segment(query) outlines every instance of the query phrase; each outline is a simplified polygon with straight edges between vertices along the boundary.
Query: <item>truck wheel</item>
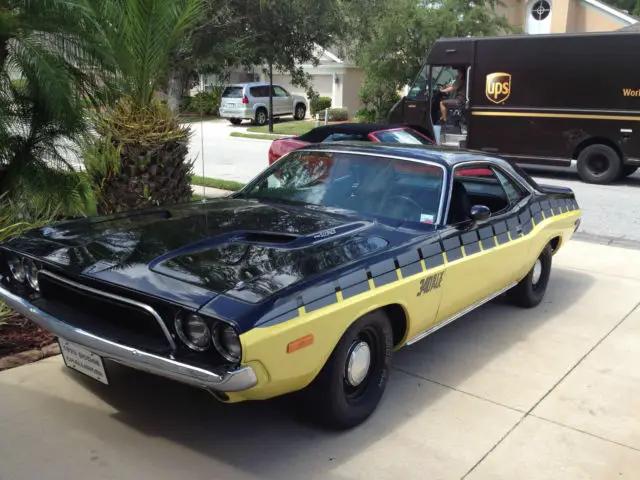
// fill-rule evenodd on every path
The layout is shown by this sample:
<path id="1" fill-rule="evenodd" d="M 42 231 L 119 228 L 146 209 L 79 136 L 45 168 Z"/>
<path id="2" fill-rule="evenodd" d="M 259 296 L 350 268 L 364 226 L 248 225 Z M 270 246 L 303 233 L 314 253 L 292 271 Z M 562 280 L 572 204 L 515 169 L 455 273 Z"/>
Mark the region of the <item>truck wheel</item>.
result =
<path id="1" fill-rule="evenodd" d="M 362 317 L 351 325 L 340 340 L 321 371 L 302 397 L 304 410 L 309 419 L 324 426 L 340 430 L 351 428 L 363 422 L 374 412 L 384 392 L 389 379 L 393 346 L 393 334 L 389 318 L 383 311 L 374 311 Z"/>
<path id="2" fill-rule="evenodd" d="M 618 179 L 623 171 L 623 166 L 622 161 L 617 152 L 610 147 L 600 144 L 595 144 L 587 147 L 579 154 L 577 161 L 577 167 L 579 175 L 583 181 L 588 183 L 603 184 L 608 184 Z"/>
<path id="3" fill-rule="evenodd" d="M 631 175 L 637 171 L 639 167 L 630 165 L 626 165 L 623 167 L 622 176 L 623 178 Z"/>
<path id="4" fill-rule="evenodd" d="M 552 260 L 552 249 L 550 244 L 547 244 L 529 272 L 514 288 L 509 291 L 508 295 L 515 305 L 525 308 L 531 308 L 537 306 L 542 300 L 545 294 L 551 272 Z"/>
<path id="5" fill-rule="evenodd" d="M 262 126 L 268 123 L 268 115 L 267 110 L 263 108 L 259 108 L 256 113 L 255 118 L 255 124 L 259 126 Z"/>

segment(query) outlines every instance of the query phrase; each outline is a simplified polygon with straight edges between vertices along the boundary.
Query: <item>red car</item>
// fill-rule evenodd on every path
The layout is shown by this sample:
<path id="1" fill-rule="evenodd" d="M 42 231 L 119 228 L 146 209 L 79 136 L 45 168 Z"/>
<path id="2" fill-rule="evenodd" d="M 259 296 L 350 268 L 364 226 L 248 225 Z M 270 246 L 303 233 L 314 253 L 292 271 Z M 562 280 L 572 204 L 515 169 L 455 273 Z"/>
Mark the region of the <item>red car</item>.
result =
<path id="1" fill-rule="evenodd" d="M 380 143 L 391 143 L 435 145 L 435 142 L 412 127 L 354 123 L 342 123 L 338 124 L 317 127 L 302 135 L 294 137 L 288 137 L 274 140 L 271 145 L 268 156 L 270 165 L 287 153 L 293 150 L 310 144 L 343 141 L 370 141 Z"/>

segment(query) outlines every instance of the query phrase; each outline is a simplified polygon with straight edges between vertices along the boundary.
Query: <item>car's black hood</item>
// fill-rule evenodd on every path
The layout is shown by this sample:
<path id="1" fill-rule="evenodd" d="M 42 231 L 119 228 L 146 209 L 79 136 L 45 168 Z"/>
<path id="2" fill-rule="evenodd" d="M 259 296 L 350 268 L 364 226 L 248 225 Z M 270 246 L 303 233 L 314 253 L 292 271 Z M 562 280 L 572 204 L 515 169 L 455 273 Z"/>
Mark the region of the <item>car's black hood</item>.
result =
<path id="1" fill-rule="evenodd" d="M 200 305 L 222 292 L 249 302 L 257 302 L 301 280 L 385 249 L 401 240 L 393 229 L 340 212 L 265 203 L 252 200 L 227 198 L 203 203 L 192 203 L 148 212 L 59 223 L 32 231 L 7 243 L 7 247 L 40 259 L 72 274 L 94 278 L 191 306 Z"/>

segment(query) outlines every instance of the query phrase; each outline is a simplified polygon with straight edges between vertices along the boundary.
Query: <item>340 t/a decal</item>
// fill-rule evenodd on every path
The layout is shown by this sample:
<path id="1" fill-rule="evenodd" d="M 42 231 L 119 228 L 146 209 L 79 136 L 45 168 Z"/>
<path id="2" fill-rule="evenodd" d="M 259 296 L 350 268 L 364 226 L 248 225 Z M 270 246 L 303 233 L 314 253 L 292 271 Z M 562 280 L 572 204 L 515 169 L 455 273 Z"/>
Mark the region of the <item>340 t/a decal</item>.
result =
<path id="1" fill-rule="evenodd" d="M 417 296 L 420 296 L 440 287 L 443 277 L 445 272 L 444 271 L 437 274 L 432 275 L 420 281 L 420 287 L 418 293 L 417 291 Z"/>

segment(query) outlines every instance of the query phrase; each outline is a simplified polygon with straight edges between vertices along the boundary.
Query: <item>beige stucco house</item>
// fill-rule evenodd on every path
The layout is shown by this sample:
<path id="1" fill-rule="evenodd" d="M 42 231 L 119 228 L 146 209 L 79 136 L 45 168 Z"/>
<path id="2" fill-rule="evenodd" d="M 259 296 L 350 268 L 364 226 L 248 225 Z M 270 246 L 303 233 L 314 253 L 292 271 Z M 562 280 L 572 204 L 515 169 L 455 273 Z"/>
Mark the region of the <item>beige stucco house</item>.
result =
<path id="1" fill-rule="evenodd" d="M 522 33 L 533 34 L 553 34 L 614 31 L 637 23 L 638 19 L 627 13 L 598 0 L 503 0 L 504 6 L 496 6 L 496 13 L 505 16 L 511 25 L 520 29 Z"/>

